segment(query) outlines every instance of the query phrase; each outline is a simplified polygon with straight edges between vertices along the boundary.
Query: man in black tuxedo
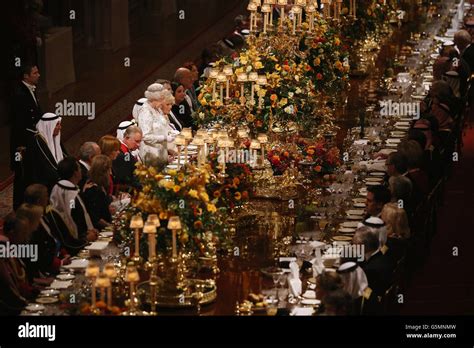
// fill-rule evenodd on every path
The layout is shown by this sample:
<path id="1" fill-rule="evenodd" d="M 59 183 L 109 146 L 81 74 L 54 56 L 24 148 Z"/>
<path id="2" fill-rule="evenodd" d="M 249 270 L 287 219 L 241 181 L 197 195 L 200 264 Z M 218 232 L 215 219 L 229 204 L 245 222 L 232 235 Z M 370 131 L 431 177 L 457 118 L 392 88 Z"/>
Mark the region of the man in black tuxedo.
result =
<path id="1" fill-rule="evenodd" d="M 101 154 L 101 150 L 97 143 L 93 142 L 86 142 L 81 145 L 79 152 L 79 165 L 81 170 L 82 178 L 78 185 L 81 191 L 89 178 L 89 171 L 94 157 Z"/>
<path id="2" fill-rule="evenodd" d="M 38 98 L 36 92 L 36 87 L 40 78 L 40 74 L 37 66 L 33 65 L 25 65 L 22 69 L 22 80 L 13 87 L 12 103 L 11 124 L 10 147 L 11 169 L 15 172 L 14 189 L 14 210 L 22 203 L 24 191 L 26 187 L 26 173 L 23 167 L 22 158 L 26 149 L 26 140 L 28 137 L 27 129 L 36 130 L 35 125 L 41 117 L 42 113 Z"/>
<path id="3" fill-rule="evenodd" d="M 379 239 L 377 235 L 370 230 L 370 228 L 363 226 L 356 231 L 352 243 L 355 245 L 364 245 L 364 261 L 359 264 L 359 265 L 364 271 L 367 277 L 369 287 L 371 290 L 371 294 L 367 303 L 367 314 L 373 314 L 377 309 L 379 301 L 379 298 L 383 296 L 385 292 L 390 286 L 394 269 L 392 259 L 387 255 L 382 253 L 380 249 Z"/>
<path id="4" fill-rule="evenodd" d="M 466 80 L 470 78 L 471 74 L 474 73 L 474 46 L 470 43 L 472 43 L 472 38 L 468 31 L 464 30 L 459 30 L 454 36 L 454 42 L 460 54 L 459 73 L 461 80 L 461 95 L 463 98 L 466 94 L 468 85 Z M 468 97 L 471 105 L 473 95 L 472 91 Z"/>
<path id="5" fill-rule="evenodd" d="M 133 153 L 139 148 L 143 135 L 141 129 L 136 126 L 131 126 L 125 130 L 123 139 L 121 143 L 120 153 L 113 162 L 113 171 L 115 174 L 115 178 L 119 186 L 121 191 L 130 191 L 134 188 L 138 188 L 140 185 L 134 173 L 136 168 L 136 164 L 140 159 L 134 156 Z"/>

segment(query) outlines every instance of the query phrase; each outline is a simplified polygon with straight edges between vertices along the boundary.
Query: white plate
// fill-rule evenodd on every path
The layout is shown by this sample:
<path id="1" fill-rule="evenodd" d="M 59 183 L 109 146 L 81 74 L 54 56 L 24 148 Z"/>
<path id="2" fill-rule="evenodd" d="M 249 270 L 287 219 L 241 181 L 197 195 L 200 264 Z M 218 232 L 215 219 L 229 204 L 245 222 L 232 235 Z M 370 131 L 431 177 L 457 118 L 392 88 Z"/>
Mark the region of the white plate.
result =
<path id="1" fill-rule="evenodd" d="M 332 237 L 332 240 L 336 242 L 348 242 L 352 241 L 352 237 L 346 236 L 336 236 Z"/>
<path id="2" fill-rule="evenodd" d="M 355 203 L 365 203 L 366 201 L 366 199 L 364 198 L 354 198 L 353 201 Z"/>
<path id="3" fill-rule="evenodd" d="M 188 150 L 197 150 L 198 148 L 198 146 L 196 145 L 190 145 L 186 148 L 188 148 Z"/>
<path id="4" fill-rule="evenodd" d="M 44 310 L 45 308 L 44 306 L 40 304 L 32 303 L 25 307 L 26 310 L 29 311 L 33 312 L 40 311 Z"/>
<path id="5" fill-rule="evenodd" d="M 384 177 L 386 173 L 384 172 L 372 172 L 368 174 L 370 175 L 368 176 L 379 177 Z"/>
<path id="6" fill-rule="evenodd" d="M 313 290 L 306 290 L 306 291 L 302 296 L 303 298 L 308 299 L 316 299 L 316 292 Z"/>
<path id="7" fill-rule="evenodd" d="M 365 182 L 382 182 L 383 180 L 382 178 L 378 177 L 369 177 L 365 179 Z"/>
<path id="8" fill-rule="evenodd" d="M 346 221 L 341 224 L 342 227 L 347 228 L 357 228 L 357 227 L 359 224 L 359 222 L 355 221 Z"/>
<path id="9" fill-rule="evenodd" d="M 365 205 L 367 204 L 363 203 L 358 202 L 360 203 L 355 203 L 352 205 L 356 208 L 364 208 L 367 206 Z"/>
<path id="10" fill-rule="evenodd" d="M 386 142 L 387 143 L 395 143 L 397 144 L 401 142 L 401 139 L 399 138 L 389 138 L 391 139 L 387 139 Z"/>
<path id="11" fill-rule="evenodd" d="M 349 220 L 359 221 L 363 219 L 363 217 L 359 215 L 346 215 L 346 218 Z"/>
<path id="12" fill-rule="evenodd" d="M 409 130 L 410 127 L 408 126 L 395 126 L 396 129 L 403 130 Z"/>
<path id="13" fill-rule="evenodd" d="M 64 268 L 69 269 L 83 269 L 87 268 L 89 261 L 85 259 L 73 259 L 71 262 L 71 264 L 63 266 Z"/>
<path id="14" fill-rule="evenodd" d="M 366 212 L 362 209 L 354 209 L 352 210 L 348 210 L 346 213 L 349 215 L 362 215 Z"/>
<path id="15" fill-rule="evenodd" d="M 37 303 L 42 304 L 51 304 L 56 303 L 60 300 L 56 297 L 51 297 L 52 296 L 48 297 L 38 297 L 36 300 Z"/>
<path id="16" fill-rule="evenodd" d="M 378 181 L 376 182 L 369 182 L 371 181 L 364 183 L 368 186 L 379 186 L 383 183 Z M 364 195 L 367 195 L 367 192 L 364 193 L 366 194 L 362 193 L 360 194 Z"/>
<path id="17" fill-rule="evenodd" d="M 394 143 L 387 143 L 386 145 L 387 147 L 396 148 L 398 147 L 398 144 Z"/>
<path id="18" fill-rule="evenodd" d="M 56 276 L 57 279 L 62 280 L 70 280 L 75 279 L 75 276 L 71 274 L 60 274 Z"/>
<path id="19" fill-rule="evenodd" d="M 113 236 L 114 233 L 109 231 L 103 231 L 102 233 L 101 231 L 99 235 L 104 238 L 114 237 Z"/>
<path id="20" fill-rule="evenodd" d="M 343 227 L 338 230 L 339 233 L 346 234 L 351 234 L 355 233 L 355 229 L 353 228 L 345 228 Z"/>
<path id="21" fill-rule="evenodd" d="M 47 290 L 42 290 L 40 293 L 40 295 L 45 296 L 56 296 L 60 294 L 60 291 L 53 289 L 49 289 Z"/>
<path id="22" fill-rule="evenodd" d="M 178 165 L 176 164 L 170 164 L 166 166 L 166 168 L 172 170 L 176 170 L 178 169 Z"/>
<path id="23" fill-rule="evenodd" d="M 320 305 L 321 303 L 321 301 L 317 299 L 303 299 L 301 302 L 302 305 L 314 305 L 312 306 Z"/>

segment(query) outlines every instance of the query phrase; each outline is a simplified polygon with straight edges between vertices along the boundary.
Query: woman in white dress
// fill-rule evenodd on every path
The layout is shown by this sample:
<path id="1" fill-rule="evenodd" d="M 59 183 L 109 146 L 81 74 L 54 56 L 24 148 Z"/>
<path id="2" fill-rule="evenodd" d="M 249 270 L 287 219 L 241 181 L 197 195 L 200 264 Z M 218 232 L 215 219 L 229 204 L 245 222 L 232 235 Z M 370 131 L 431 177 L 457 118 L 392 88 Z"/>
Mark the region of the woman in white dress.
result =
<path id="1" fill-rule="evenodd" d="M 145 164 L 156 167 L 162 167 L 168 163 L 168 149 L 173 147 L 175 135 L 170 132 L 170 122 L 167 115 L 170 111 L 174 101 L 173 95 L 160 84 L 151 84 L 145 93 L 147 100 L 143 105 L 138 114 L 138 125 L 143 132 L 143 139 L 140 148 L 140 155 Z"/>

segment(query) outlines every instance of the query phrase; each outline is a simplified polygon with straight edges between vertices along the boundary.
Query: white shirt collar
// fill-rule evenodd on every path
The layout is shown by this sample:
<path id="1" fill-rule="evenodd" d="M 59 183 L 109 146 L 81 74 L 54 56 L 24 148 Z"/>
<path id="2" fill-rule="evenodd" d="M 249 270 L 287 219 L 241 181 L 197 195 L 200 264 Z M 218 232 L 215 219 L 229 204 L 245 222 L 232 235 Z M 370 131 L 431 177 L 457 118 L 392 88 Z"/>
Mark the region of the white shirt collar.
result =
<path id="1" fill-rule="evenodd" d="M 80 163 L 89 171 L 91 167 L 90 166 L 89 164 L 81 159 L 80 161 L 79 159 L 79 163 Z"/>
<path id="2" fill-rule="evenodd" d="M 26 81 L 22 80 L 23 84 L 31 91 L 34 92 L 36 90 L 36 86 L 28 83 Z"/>

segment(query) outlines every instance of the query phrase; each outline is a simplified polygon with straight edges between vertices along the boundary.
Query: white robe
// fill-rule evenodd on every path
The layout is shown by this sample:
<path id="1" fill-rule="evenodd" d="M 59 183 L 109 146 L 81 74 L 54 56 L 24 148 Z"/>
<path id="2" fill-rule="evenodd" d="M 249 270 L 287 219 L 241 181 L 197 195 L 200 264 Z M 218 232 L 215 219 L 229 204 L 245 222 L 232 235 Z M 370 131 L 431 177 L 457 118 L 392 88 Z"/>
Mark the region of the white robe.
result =
<path id="1" fill-rule="evenodd" d="M 145 165 L 158 166 L 168 162 L 168 143 L 167 141 L 170 128 L 170 123 L 167 117 L 164 116 L 161 111 L 154 109 L 147 101 L 143 105 L 138 114 L 138 125 L 141 129 L 143 133 L 143 137 L 140 149 L 140 155 Z"/>

